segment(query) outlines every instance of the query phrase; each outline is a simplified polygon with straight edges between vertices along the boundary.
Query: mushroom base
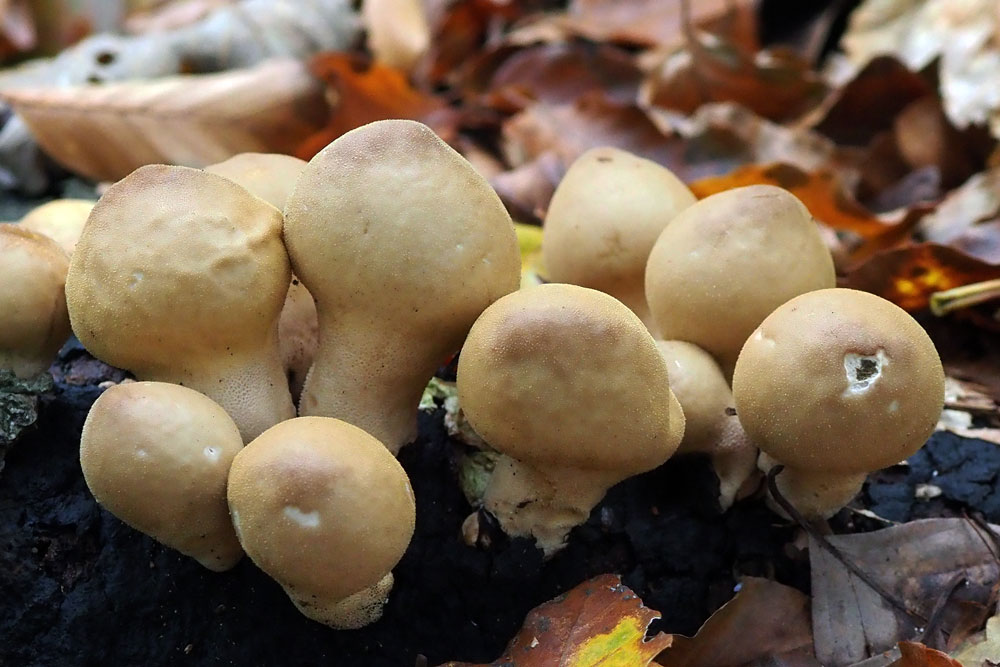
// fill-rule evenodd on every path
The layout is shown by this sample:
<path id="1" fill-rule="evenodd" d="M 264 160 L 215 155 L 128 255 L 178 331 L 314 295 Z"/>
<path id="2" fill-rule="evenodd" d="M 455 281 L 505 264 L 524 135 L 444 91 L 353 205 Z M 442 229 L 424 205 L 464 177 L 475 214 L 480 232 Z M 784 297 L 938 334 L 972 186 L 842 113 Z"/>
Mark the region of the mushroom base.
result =
<path id="1" fill-rule="evenodd" d="M 343 599 L 327 600 L 308 594 L 302 594 L 290 587 L 285 588 L 287 594 L 302 614 L 311 619 L 336 629 L 356 629 L 372 624 L 380 619 L 385 605 L 394 583 L 393 573 L 389 573 L 375 584 L 365 588 Z"/>
<path id="2" fill-rule="evenodd" d="M 601 501 L 607 490 L 620 479 L 607 473 L 574 468 L 540 470 L 528 464 L 506 456 L 500 456 L 483 498 L 485 508 L 495 516 L 506 534 L 515 537 L 533 537 L 548 559 L 565 546 L 567 536 L 572 528 L 585 522 L 594 506 Z"/>
<path id="3" fill-rule="evenodd" d="M 722 510 L 728 510 L 734 503 L 741 489 L 754 473 L 757 467 L 758 451 L 749 438 L 736 418 L 731 416 L 724 424 L 719 444 L 711 453 L 712 466 L 719 480 L 719 503 Z"/>
<path id="4" fill-rule="evenodd" d="M 860 492 L 868 473 L 838 474 L 810 471 L 786 466 L 774 479 L 780 494 L 806 519 L 828 519 L 849 503 Z M 762 451 L 758 460 L 758 467 L 766 473 L 780 463 Z M 770 509 L 784 518 L 790 518 L 770 495 L 767 500 Z"/>

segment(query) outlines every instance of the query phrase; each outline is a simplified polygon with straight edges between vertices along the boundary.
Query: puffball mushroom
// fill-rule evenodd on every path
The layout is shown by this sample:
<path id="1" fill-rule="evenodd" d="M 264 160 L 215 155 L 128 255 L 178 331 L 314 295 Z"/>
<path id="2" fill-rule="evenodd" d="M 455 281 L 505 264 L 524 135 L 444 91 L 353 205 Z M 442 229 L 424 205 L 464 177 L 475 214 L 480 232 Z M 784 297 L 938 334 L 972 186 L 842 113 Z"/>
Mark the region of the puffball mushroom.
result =
<path id="1" fill-rule="evenodd" d="M 406 473 L 384 445 L 361 429 L 339 420 L 322 417 L 301 417 L 280 423 L 264 432 L 236 456 L 229 477 L 228 497 L 234 526 L 245 551 L 259 567 L 280 583 L 298 609 L 309 618 L 339 629 L 358 628 L 378 620 L 393 582 L 392 568 L 398 563 L 411 539 L 415 523 L 414 497 Z"/>
<path id="2" fill-rule="evenodd" d="M 312 364 L 318 344 L 318 322 L 314 300 L 306 288 L 293 275 L 279 319 L 278 330 L 278 341 L 283 365 L 289 378 L 289 383 L 293 398 L 297 400 L 301 393 L 307 373 Z M 288 155 L 269 153 L 240 153 L 222 162 L 204 167 L 205 171 L 226 177 L 282 211 L 299 177 L 307 164 L 304 160 Z"/>
<path id="3" fill-rule="evenodd" d="M 776 478 L 779 491 L 806 517 L 830 517 L 859 491 L 867 473 L 901 461 L 916 452 L 933 432 L 944 402 L 944 373 L 935 347 L 923 328 L 902 309 L 874 294 L 837 288 L 810 292 L 788 301 L 767 317 L 745 343 L 733 376 L 733 391 L 740 423 L 762 451 L 763 468 L 778 462 L 786 467 Z"/>
<path id="4" fill-rule="evenodd" d="M 728 509 L 733 503 L 740 488 L 753 474 L 756 468 L 757 452 L 736 417 L 732 392 L 718 364 L 709 354 L 694 344 L 681 341 L 657 341 L 657 347 L 667 364 L 671 390 L 681 405 L 685 418 L 685 433 L 677 451 L 678 454 L 701 453 L 709 454 L 720 483 L 719 497 L 721 509 Z"/>
<path id="5" fill-rule="evenodd" d="M 573 285 L 549 284 L 528 288 L 504 297 L 485 310 L 471 330 L 458 362 L 457 381 L 459 400 L 472 427 L 490 445 L 505 455 L 497 464 L 484 495 L 484 506 L 495 515 L 507 534 L 533 537 L 548 556 L 562 547 L 571 528 L 583 522 L 610 487 L 628 477 L 656 468 L 674 453 L 684 434 L 684 415 L 669 386 L 668 371 L 654 341 L 640 319 L 617 299 L 598 291 Z"/>
<path id="6" fill-rule="evenodd" d="M 519 287 L 520 263 L 517 240 L 511 220 L 495 192 L 472 166 L 421 123 L 405 120 L 378 121 L 344 134 L 317 154 L 303 173 L 285 208 L 285 240 L 295 273 L 316 298 L 320 327 L 320 346 L 299 403 L 300 414 L 336 417 L 366 429 L 395 453 L 415 437 L 417 408 L 422 392 L 436 368 L 458 349 L 477 316 L 491 303 Z"/>
<path id="7" fill-rule="evenodd" d="M 601 290 L 621 300 L 650 326 L 651 318 L 645 295 L 644 276 L 649 255 L 661 232 L 678 213 L 697 202 L 695 196 L 672 172 L 656 163 L 616 148 L 602 147 L 588 150 L 573 163 L 554 192 L 544 223 L 542 248 L 547 277 L 554 282 L 570 283 Z"/>
<path id="8" fill-rule="evenodd" d="M 72 255 L 83 228 L 94 205 L 94 201 L 82 199 L 57 199 L 38 206 L 25 215 L 18 224 L 22 227 L 45 235 L 56 241 L 68 255 Z"/>
<path id="9" fill-rule="evenodd" d="M 662 232 L 650 254 L 645 274 L 645 290 L 655 325 L 663 339 L 690 341 L 712 354 L 729 378 L 744 341 L 776 307 L 802 293 L 835 286 L 835 273 L 832 258 L 807 208 L 791 193 L 770 185 L 751 185 L 711 195 L 678 214 Z"/>
<path id="10" fill-rule="evenodd" d="M 133 372 L 138 379 L 170 382 L 191 387 L 217 401 L 233 418 L 247 442 L 273 424 L 295 415 L 277 345 L 277 320 L 289 286 L 290 270 L 281 237 L 282 216 L 278 210 L 221 176 L 185 167 L 151 165 L 142 167 L 110 187 L 93 210 L 70 263 L 66 293 L 73 330 L 89 352 L 108 363 Z"/>
<path id="11" fill-rule="evenodd" d="M 244 444 L 235 423 L 219 405 L 201 393 L 179 385 L 156 382 L 129 382 L 110 387 L 94 402 L 82 429 L 80 459 L 86 482 L 99 504 L 130 526 L 191 557 L 210 570 L 225 571 L 235 566 L 243 554 L 230 519 L 226 496 L 227 481 L 231 463 Z"/>
<path id="12" fill-rule="evenodd" d="M 13 224 L 0 224 L 0 371 L 8 370 L 20 378 L 28 378 L 46 371 L 71 332 L 64 290 L 69 260 L 62 248 L 51 238 Z"/>

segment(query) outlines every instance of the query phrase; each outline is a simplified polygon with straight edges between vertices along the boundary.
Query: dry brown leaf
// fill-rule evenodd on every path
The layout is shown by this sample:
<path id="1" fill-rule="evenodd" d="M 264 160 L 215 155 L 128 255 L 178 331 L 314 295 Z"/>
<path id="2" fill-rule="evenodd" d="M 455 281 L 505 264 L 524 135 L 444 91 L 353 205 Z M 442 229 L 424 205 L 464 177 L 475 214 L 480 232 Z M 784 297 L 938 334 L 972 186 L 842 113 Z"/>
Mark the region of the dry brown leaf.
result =
<path id="1" fill-rule="evenodd" d="M 963 667 L 963 663 L 956 661 L 943 652 L 929 648 L 921 643 L 904 641 L 899 643 L 899 647 L 901 655 L 900 659 L 893 663 L 893 667 Z M 972 665 L 964 665 L 964 667 L 972 667 Z"/>
<path id="2" fill-rule="evenodd" d="M 4 90 L 2 97 L 20 115 L 46 153 L 72 171 L 93 180 L 118 180 L 143 164 L 164 163 L 198 166 L 219 162 L 239 152 L 291 152 L 304 138 L 321 126 L 326 110 L 322 87 L 300 62 L 283 60 L 266 63 L 258 67 L 216 74 L 168 77 L 150 82 L 129 82 L 83 87 Z"/>
<path id="3" fill-rule="evenodd" d="M 648 625 L 661 614 L 644 606 L 641 600 L 614 575 L 601 575 L 578 586 L 566 594 L 540 606 L 529 613 L 520 632 L 510 643 L 502 656 L 488 666 L 453 662 L 441 667 L 581 667 L 616 666 L 643 667 L 671 643 L 672 637 L 661 633 L 644 640 Z"/>
<path id="4" fill-rule="evenodd" d="M 744 577 L 737 595 L 712 615 L 693 638 L 674 636 L 673 645 L 657 657 L 657 662 L 665 667 L 729 667 L 772 658 L 781 664 L 781 655 L 796 654 L 796 664 L 819 665 L 814 656 L 809 663 L 812 644 L 812 637 L 808 596 L 793 588 L 762 578 Z"/>
<path id="5" fill-rule="evenodd" d="M 555 189 L 566 171 L 566 167 L 557 155 L 547 151 L 531 161 L 517 168 L 494 175 L 489 181 L 514 218 L 518 220 L 527 221 L 534 220 L 539 222 L 544 219 L 547 208 Z"/>
<path id="6" fill-rule="evenodd" d="M 910 311 L 926 309 L 931 294 L 968 284 L 1000 278 L 1000 266 L 982 261 L 951 247 L 933 243 L 921 243 L 879 252 L 848 272 L 843 281 L 844 286 L 875 293 Z"/>
<path id="7" fill-rule="evenodd" d="M 522 16 L 524 11 L 520 4 L 502 0 L 459 0 L 451 5 L 432 29 L 431 45 L 424 63 L 419 67 L 420 77 L 434 85 L 463 80 L 467 69 L 475 65 L 471 62 L 479 59 L 484 45 L 499 31 L 500 27 Z"/>
<path id="8" fill-rule="evenodd" d="M 945 607 L 939 628 L 947 633 L 960 614 L 963 600 L 984 604 L 989 601 L 1000 570 L 996 556 L 991 552 L 992 542 L 969 521 L 961 519 L 926 519 L 872 532 L 829 537 L 830 541 L 851 561 L 881 586 L 927 618 L 955 576 L 960 573 L 967 582 L 952 593 Z M 809 548 L 813 594 L 812 615 L 816 655 L 822 664 L 833 667 L 855 663 L 893 647 L 898 642 L 912 639 L 917 631 L 914 621 L 897 610 L 853 574 L 811 538 Z"/>
<path id="9" fill-rule="evenodd" d="M 966 667 L 987 667 L 991 664 L 1000 664 L 1000 616 L 992 616 L 987 622 L 985 630 L 977 636 L 969 639 L 952 651 L 952 655 L 959 665 Z"/>
<path id="10" fill-rule="evenodd" d="M 377 120 L 400 118 L 419 120 L 431 126 L 447 139 L 451 139 L 451 132 L 447 129 L 451 124 L 452 117 L 443 101 L 436 97 L 413 88 L 402 70 L 368 62 L 352 55 L 339 53 L 324 53 L 315 57 L 309 65 L 313 73 L 328 86 L 327 96 L 333 108 L 325 127 L 302 143 L 296 154 L 304 159 L 309 159 L 333 140 L 348 131 Z"/>
<path id="11" fill-rule="evenodd" d="M 948 243 L 961 236 L 978 223 L 1000 217 L 1000 167 L 995 167 L 972 177 L 960 187 L 953 191 L 939 204 L 934 212 L 924 217 L 918 225 L 918 230 L 922 237 L 929 241 L 940 243 Z"/>

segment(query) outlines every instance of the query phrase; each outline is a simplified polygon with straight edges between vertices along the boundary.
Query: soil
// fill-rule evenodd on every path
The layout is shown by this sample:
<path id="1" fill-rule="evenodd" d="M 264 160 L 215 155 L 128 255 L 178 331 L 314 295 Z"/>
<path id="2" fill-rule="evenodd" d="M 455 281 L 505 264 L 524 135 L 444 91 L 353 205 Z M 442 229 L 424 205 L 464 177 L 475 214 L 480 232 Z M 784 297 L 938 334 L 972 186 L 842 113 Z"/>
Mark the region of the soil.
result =
<path id="1" fill-rule="evenodd" d="M 651 606 L 664 614 L 656 629 L 692 634 L 715 609 L 730 598 L 741 574 L 764 575 L 801 587 L 808 586 L 807 567 L 783 556 L 783 546 L 794 533 L 757 501 L 746 502 L 723 516 L 715 507 L 715 478 L 705 460 L 679 460 L 614 487 L 585 524 L 572 532 L 566 549 L 547 563 L 528 539 L 507 540 L 483 517 L 490 544 L 488 549 L 465 546 L 460 525 L 472 510 L 455 482 L 455 466 L 463 446 L 447 438 L 441 412 L 420 414 L 420 438 L 400 453 L 417 498 L 417 531 L 395 573 L 396 583 L 381 622 L 357 631 L 335 631 L 302 617 L 278 586 L 246 559 L 228 573 L 216 574 L 130 528 L 97 506 L 85 485 L 78 462 L 78 433 L 103 380 L 121 380 L 123 374 L 90 358 L 77 344 L 66 347 L 54 368 L 55 390 L 42 396 L 39 423 L 10 450 L 0 486 L 0 666 L 95 665 L 288 665 L 387 666 L 434 665 L 448 660 L 491 661 L 499 655 L 530 609 L 598 573 L 615 572 Z"/>

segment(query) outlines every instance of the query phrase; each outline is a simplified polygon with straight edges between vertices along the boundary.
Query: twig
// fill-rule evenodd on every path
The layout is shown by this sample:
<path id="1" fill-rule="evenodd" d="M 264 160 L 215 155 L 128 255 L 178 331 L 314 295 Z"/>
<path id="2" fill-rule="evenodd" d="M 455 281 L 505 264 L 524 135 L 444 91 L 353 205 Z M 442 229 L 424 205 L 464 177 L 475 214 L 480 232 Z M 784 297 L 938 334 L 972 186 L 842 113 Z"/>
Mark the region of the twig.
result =
<path id="1" fill-rule="evenodd" d="M 946 605 L 957 588 L 967 580 L 964 574 L 960 572 L 955 574 L 948 582 L 945 586 L 945 589 L 939 597 L 932 611 L 929 619 L 919 639 L 920 643 L 928 645 L 928 641 L 942 620 Z"/>
<path id="2" fill-rule="evenodd" d="M 766 479 L 768 490 L 772 497 L 785 512 L 811 537 L 824 549 L 840 562 L 853 574 L 866 584 L 880 596 L 893 606 L 914 619 L 926 624 L 927 620 L 921 613 L 911 609 L 903 602 L 886 590 L 853 562 L 848 559 L 797 510 L 780 492 L 777 487 L 776 480 L 777 475 L 785 468 L 779 464 L 771 468 Z"/>

